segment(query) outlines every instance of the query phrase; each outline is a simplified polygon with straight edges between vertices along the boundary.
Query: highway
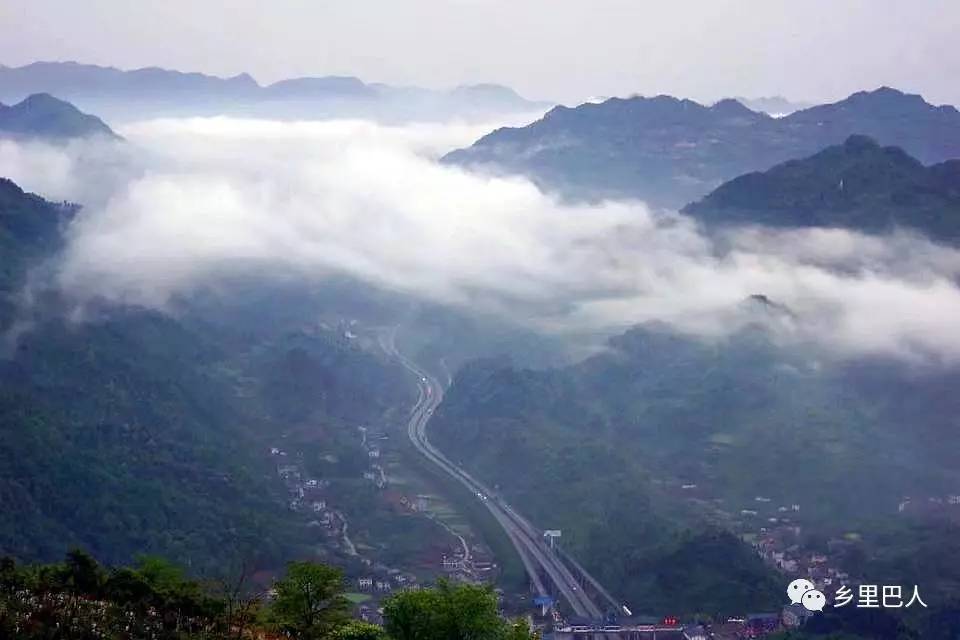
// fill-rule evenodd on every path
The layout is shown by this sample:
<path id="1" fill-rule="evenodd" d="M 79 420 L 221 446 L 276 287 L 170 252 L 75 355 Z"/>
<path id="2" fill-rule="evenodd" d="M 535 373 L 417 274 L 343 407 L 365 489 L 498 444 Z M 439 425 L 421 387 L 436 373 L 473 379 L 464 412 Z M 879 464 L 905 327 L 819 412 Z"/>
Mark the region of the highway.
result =
<path id="1" fill-rule="evenodd" d="M 395 345 L 395 331 L 381 335 L 380 342 L 382 348 L 397 360 L 417 378 L 419 389 L 418 400 L 412 411 L 407 427 L 408 435 L 412 443 L 425 458 L 462 484 L 483 503 L 503 529 L 517 551 L 536 591 L 541 594 L 549 594 L 542 581 L 541 572 L 554 584 L 575 615 L 599 619 L 603 613 L 580 586 L 578 581 L 559 556 L 545 545 L 540 531 L 481 482 L 453 463 L 429 442 L 426 432 L 426 426 L 433 412 L 443 399 L 444 388 L 435 378 L 399 352 Z M 600 584 L 588 576 L 588 580 L 593 584 Z M 613 601 L 613 606 L 619 608 L 617 603 Z"/>

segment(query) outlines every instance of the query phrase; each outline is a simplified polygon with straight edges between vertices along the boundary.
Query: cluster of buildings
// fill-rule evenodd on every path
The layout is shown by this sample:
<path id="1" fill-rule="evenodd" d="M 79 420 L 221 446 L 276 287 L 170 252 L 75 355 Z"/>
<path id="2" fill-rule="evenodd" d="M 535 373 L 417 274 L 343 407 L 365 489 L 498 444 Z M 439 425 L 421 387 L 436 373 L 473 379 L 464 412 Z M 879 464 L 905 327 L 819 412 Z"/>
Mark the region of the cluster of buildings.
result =
<path id="1" fill-rule="evenodd" d="M 356 579 L 356 588 L 359 593 L 369 595 L 370 599 L 356 605 L 354 615 L 357 619 L 375 624 L 383 624 L 383 610 L 381 604 L 383 599 L 398 590 L 419 589 L 420 585 L 416 575 L 393 568 L 389 568 L 379 563 L 371 563 L 370 572 Z"/>
<path id="2" fill-rule="evenodd" d="M 795 540 L 800 526 L 768 530 L 755 537 L 752 543 L 758 554 L 766 563 L 779 569 L 790 577 L 803 577 L 812 581 L 819 590 L 826 592 L 832 591 L 841 585 L 850 583 L 850 575 L 838 567 L 832 559 L 830 553 L 850 544 L 850 541 L 839 539 L 828 541 L 828 553 L 807 551 Z"/>
<path id="3" fill-rule="evenodd" d="M 414 574 L 401 572 L 400 570 L 377 566 L 380 572 L 362 577 L 357 579 L 357 590 L 363 593 L 374 592 L 384 594 L 392 592 L 396 588 L 416 588 L 418 584 L 417 578 Z"/>
<path id="4" fill-rule="evenodd" d="M 288 507 L 291 511 L 309 513 L 311 518 L 310 526 L 322 528 L 329 538 L 336 538 L 341 535 L 344 523 L 341 515 L 329 507 L 326 497 L 326 490 L 329 486 L 329 481 L 307 477 L 303 472 L 300 465 L 283 450 L 277 447 L 271 447 L 270 452 L 277 460 L 276 469 L 277 475 L 284 484 L 288 493 Z"/>
<path id="5" fill-rule="evenodd" d="M 739 509 L 726 510 L 719 508 L 723 500 L 706 498 L 703 491 L 694 483 L 680 485 L 678 493 L 718 514 L 724 526 L 738 534 L 744 542 L 750 544 L 767 564 L 792 577 L 802 577 L 812 580 L 821 591 L 830 591 L 851 578 L 838 565 L 836 556 L 853 542 L 846 539 L 837 539 L 829 541 L 827 548 L 813 551 L 804 546 L 800 521 L 801 504 L 794 502 L 781 503 L 768 496 L 758 495 L 749 503 L 739 505 Z"/>

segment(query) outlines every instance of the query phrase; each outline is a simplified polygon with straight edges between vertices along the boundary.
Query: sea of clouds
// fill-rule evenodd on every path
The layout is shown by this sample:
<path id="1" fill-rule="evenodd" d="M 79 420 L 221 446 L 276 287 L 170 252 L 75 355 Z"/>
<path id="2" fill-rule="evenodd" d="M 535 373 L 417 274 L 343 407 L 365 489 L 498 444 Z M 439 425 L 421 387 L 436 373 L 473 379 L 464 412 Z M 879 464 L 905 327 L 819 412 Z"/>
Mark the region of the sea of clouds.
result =
<path id="1" fill-rule="evenodd" d="M 479 175 L 437 162 L 443 152 L 468 144 L 493 126 L 430 122 L 395 127 L 366 121 L 286 122 L 218 117 L 154 120 L 129 124 L 119 131 L 128 141 L 120 144 L 86 141 L 62 145 L 0 141 L 0 174 L 50 199 L 78 201 L 85 206 L 68 230 L 68 244 L 56 263 L 56 280 L 79 300 L 94 297 L 163 309 L 177 296 L 188 295 L 239 268 L 291 273 L 308 280 L 343 276 L 435 303 L 493 314 L 543 331 L 556 333 L 615 332 L 644 321 L 661 321 L 687 333 L 718 339 L 761 318 L 784 340 L 821 345 L 833 354 L 878 354 L 950 362 L 960 357 L 960 296 L 960 252 L 905 233 L 880 238 L 839 230 L 767 230 L 749 227 L 710 237 L 689 218 L 632 201 L 574 204 L 557 199 L 521 177 Z M 744 301 L 759 293 L 777 304 L 765 310 Z"/>

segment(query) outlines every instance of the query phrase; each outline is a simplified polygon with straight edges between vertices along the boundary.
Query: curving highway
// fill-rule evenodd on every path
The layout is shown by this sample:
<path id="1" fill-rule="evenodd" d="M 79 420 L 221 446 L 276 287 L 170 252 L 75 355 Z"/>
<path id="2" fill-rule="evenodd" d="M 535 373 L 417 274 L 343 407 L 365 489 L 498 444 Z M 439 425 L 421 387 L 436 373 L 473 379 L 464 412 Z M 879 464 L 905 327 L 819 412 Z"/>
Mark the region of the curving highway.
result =
<path id="1" fill-rule="evenodd" d="M 601 610 L 580 586 L 577 579 L 556 553 L 547 547 L 540 531 L 481 482 L 453 463 L 429 442 L 425 428 L 433 412 L 442 401 L 444 388 L 435 378 L 399 352 L 395 345 L 395 331 L 380 336 L 381 347 L 418 378 L 419 394 L 407 426 L 408 435 L 415 448 L 428 460 L 469 489 L 486 507 L 501 526 L 516 549 L 537 592 L 541 594 L 549 593 L 544 587 L 541 575 L 547 575 L 576 615 L 595 618 L 603 616 Z M 601 586 L 598 591 L 612 602 L 613 606 L 619 609 L 618 605 Z M 596 587 L 600 583 L 585 573 L 587 580 Z"/>

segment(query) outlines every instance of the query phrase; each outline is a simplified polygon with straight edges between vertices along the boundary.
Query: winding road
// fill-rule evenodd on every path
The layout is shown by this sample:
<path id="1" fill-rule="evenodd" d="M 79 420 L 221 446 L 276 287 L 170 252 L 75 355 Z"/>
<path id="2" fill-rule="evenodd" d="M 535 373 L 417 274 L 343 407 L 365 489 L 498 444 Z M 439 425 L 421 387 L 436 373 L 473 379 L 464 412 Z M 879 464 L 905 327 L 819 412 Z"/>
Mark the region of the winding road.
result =
<path id="1" fill-rule="evenodd" d="M 453 463 L 429 442 L 426 431 L 427 424 L 434 411 L 442 401 L 444 388 L 436 378 L 400 353 L 395 346 L 395 330 L 380 335 L 381 347 L 418 378 L 419 393 L 417 402 L 413 409 L 407 426 L 408 436 L 417 450 L 432 463 L 466 487 L 483 503 L 503 529 L 518 553 L 534 588 L 538 594 L 550 594 L 544 585 L 542 576 L 547 576 L 568 604 L 575 615 L 594 618 L 602 617 L 601 610 L 581 587 L 578 580 L 555 551 L 549 549 L 543 540 L 542 533 L 520 514 L 481 482 Z M 583 572 L 587 580 L 618 610 L 621 606 L 591 577 Z"/>

